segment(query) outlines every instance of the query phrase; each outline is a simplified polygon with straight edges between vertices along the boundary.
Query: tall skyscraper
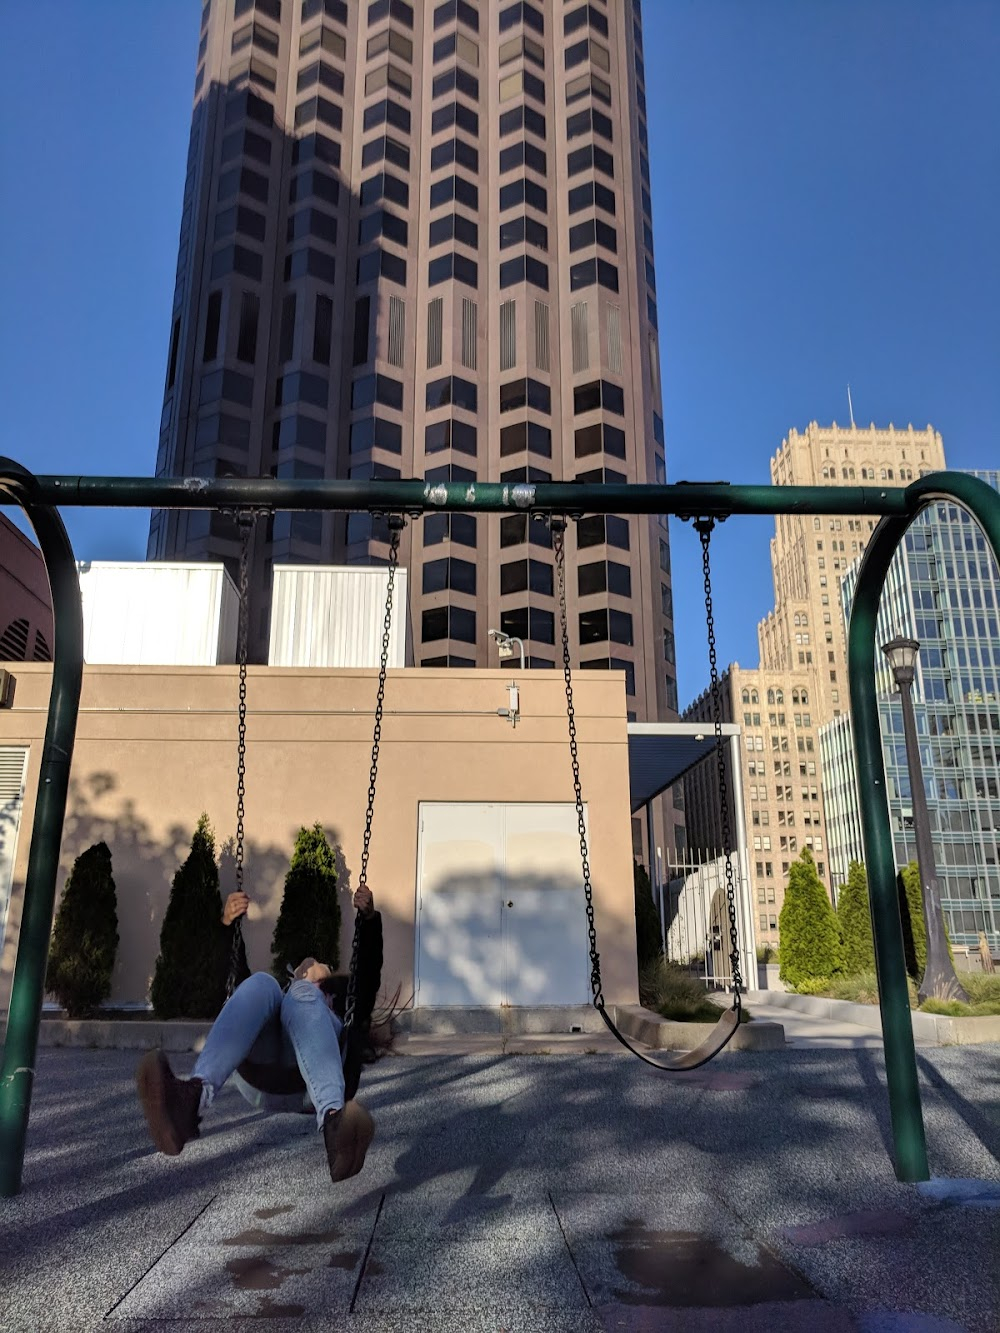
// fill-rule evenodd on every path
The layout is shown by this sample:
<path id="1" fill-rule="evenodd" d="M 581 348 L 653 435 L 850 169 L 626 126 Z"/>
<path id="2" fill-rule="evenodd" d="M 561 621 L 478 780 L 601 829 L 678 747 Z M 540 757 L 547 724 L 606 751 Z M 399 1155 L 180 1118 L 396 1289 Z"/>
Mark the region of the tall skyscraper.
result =
<path id="1" fill-rule="evenodd" d="M 833 890 L 843 869 L 830 863 L 820 759 L 820 728 L 849 711 L 845 621 L 841 604 L 841 580 L 862 551 L 878 519 L 870 516 L 829 517 L 797 514 L 776 516 L 771 548 L 775 606 L 758 625 L 759 667 L 746 669 L 734 663 L 722 677 L 726 718 L 743 724 L 743 779 L 751 876 L 759 943 L 778 943 L 778 920 L 791 864 L 806 846 L 813 852 L 820 876 Z M 770 462 L 773 485 L 899 486 L 945 466 L 941 436 L 932 429 L 819 426 L 813 421 L 802 434 L 792 429 Z M 684 780 L 688 842 L 695 847 L 716 850 L 720 845 L 715 779 L 708 765 L 702 765 Z M 711 700 L 705 693 L 684 712 L 688 720 L 711 720 Z"/>
<path id="2" fill-rule="evenodd" d="M 640 0 L 576 4 L 302 0 L 209 0 L 203 11 L 157 472 L 163 475 L 629 481 L 665 480 Z M 558 627 L 549 529 L 524 515 L 496 518 L 435 514 L 407 527 L 401 557 L 410 566 L 412 630 L 417 664 L 489 665 L 491 626 L 525 639 L 531 666 L 556 665 Z M 677 710 L 666 520 L 585 516 L 567 537 L 571 644 L 577 665 L 625 669 L 630 712 L 645 720 Z M 270 569 L 276 563 L 385 561 L 385 525 L 370 516 L 277 515 L 253 552 L 252 635 L 257 655 L 266 643 Z M 235 558 L 235 526 L 226 515 L 155 513 L 148 546 L 151 558 Z"/>

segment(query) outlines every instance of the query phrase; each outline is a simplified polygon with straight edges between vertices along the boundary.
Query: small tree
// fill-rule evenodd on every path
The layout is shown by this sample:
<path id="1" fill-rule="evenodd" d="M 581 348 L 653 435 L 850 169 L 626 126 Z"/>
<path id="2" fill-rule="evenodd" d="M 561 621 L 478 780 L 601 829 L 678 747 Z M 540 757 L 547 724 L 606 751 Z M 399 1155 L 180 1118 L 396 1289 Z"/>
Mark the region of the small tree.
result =
<path id="1" fill-rule="evenodd" d="M 57 914 L 47 968 L 46 989 L 56 997 L 72 1019 L 87 1017 L 110 995 L 112 976 L 118 943 L 116 889 L 112 873 L 112 857 L 108 846 L 102 841 L 82 853 L 76 860 L 67 881 Z"/>
<path id="2" fill-rule="evenodd" d="M 150 996 L 156 1013 L 159 1018 L 214 1019 L 225 1000 L 224 932 L 220 928 L 223 906 L 220 891 L 214 837 L 207 814 L 202 813 L 193 836 L 189 855 L 174 877 L 160 936 L 160 952 L 156 962 Z"/>
<path id="3" fill-rule="evenodd" d="M 638 964 L 641 969 L 656 961 L 661 953 L 661 942 L 660 921 L 653 898 L 649 875 L 641 862 L 634 860 L 634 890 L 637 954 Z"/>
<path id="4" fill-rule="evenodd" d="M 819 878 L 810 849 L 806 847 L 791 867 L 783 905 L 779 919 L 780 939 L 780 977 L 785 983 L 796 987 L 802 982 L 831 976 L 841 969 L 841 944 L 838 923 L 829 897 Z"/>
<path id="5" fill-rule="evenodd" d="M 870 905 L 865 868 L 860 862 L 852 861 L 849 868 L 848 882 L 840 888 L 837 911 L 843 944 L 843 969 L 847 975 L 854 976 L 875 970 L 875 957 Z"/>
<path id="6" fill-rule="evenodd" d="M 282 983 L 287 980 L 287 965 L 297 966 L 305 957 L 312 955 L 334 968 L 338 967 L 341 913 L 336 891 L 337 875 L 335 856 L 321 825 L 317 823 L 311 828 L 302 827 L 298 833 L 289 870 L 286 874 L 284 892 L 271 946 L 273 975 Z"/>
<path id="7" fill-rule="evenodd" d="M 919 982 L 923 976 L 926 964 L 926 927 L 924 918 L 922 881 L 918 861 L 911 861 L 897 874 L 897 885 L 907 973 Z M 951 943 L 945 923 L 945 936 L 949 957 L 954 961 Z"/>

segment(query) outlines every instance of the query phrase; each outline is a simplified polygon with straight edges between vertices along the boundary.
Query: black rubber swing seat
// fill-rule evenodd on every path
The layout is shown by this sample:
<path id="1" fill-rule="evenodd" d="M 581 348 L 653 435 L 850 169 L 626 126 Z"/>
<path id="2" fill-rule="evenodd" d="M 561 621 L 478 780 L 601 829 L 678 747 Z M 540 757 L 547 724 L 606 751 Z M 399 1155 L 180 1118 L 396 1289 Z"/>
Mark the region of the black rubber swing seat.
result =
<path id="1" fill-rule="evenodd" d="M 702 1041 L 694 1048 L 673 1054 L 658 1053 L 661 1058 L 654 1059 L 634 1047 L 618 1029 L 603 1006 L 595 1006 L 610 1031 L 623 1046 L 642 1061 L 665 1072 L 681 1072 L 693 1070 L 710 1061 L 728 1044 L 740 1025 L 740 1014 L 734 1007 L 724 1011 L 715 1025 Z"/>

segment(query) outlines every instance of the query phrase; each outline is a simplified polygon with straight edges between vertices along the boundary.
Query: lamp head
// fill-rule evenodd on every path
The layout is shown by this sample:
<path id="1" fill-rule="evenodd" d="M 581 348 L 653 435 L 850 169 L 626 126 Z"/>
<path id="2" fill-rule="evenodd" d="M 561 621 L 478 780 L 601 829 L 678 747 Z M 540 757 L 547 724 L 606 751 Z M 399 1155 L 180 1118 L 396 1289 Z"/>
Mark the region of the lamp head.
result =
<path id="1" fill-rule="evenodd" d="M 896 637 L 882 646 L 882 651 L 888 659 L 896 684 L 900 686 L 912 684 L 914 678 L 915 666 L 920 646 L 919 641 L 902 637 Z"/>

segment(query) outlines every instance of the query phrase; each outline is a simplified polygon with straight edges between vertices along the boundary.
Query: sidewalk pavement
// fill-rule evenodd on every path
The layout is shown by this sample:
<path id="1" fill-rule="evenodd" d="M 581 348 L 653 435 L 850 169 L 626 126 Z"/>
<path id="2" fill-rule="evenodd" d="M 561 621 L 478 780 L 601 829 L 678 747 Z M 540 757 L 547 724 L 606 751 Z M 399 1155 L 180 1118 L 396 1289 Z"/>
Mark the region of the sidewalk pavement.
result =
<path id="1" fill-rule="evenodd" d="M 1000 1188 L 974 1208 L 940 1202 L 893 1178 L 883 1055 L 878 1049 L 789 1049 L 773 1053 L 731 1052 L 695 1073 L 664 1077 L 624 1053 L 585 1053 L 598 1039 L 586 1033 L 551 1055 L 437 1054 L 389 1056 L 367 1070 L 361 1092 L 379 1128 L 362 1175 L 333 1187 L 314 1119 L 256 1114 L 225 1090 L 203 1123 L 203 1135 L 174 1160 L 152 1152 L 132 1087 L 135 1051 L 40 1050 L 23 1193 L 0 1203 L 0 1326 L 8 1333 L 165 1333 L 185 1329 L 461 1333 L 628 1333 L 649 1330 L 738 1333 L 995 1333 L 1000 1325 Z M 933 1173 L 1000 1182 L 1000 1045 L 918 1051 Z M 193 1063 L 188 1055 L 173 1058 L 181 1073 Z"/>

